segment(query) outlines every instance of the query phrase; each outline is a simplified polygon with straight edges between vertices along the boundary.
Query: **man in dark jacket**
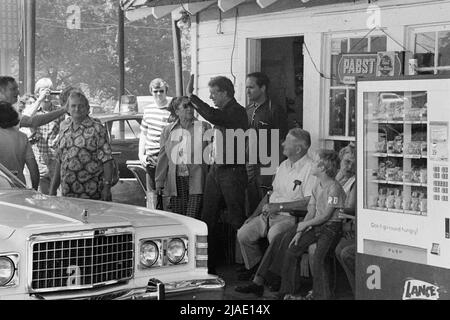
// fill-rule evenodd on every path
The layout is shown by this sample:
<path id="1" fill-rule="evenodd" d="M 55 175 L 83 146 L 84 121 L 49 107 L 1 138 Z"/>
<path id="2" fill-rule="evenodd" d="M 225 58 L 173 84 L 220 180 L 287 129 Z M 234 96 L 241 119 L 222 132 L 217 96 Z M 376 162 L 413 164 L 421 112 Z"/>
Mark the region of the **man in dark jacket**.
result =
<path id="1" fill-rule="evenodd" d="M 214 125 L 214 148 L 213 163 L 206 179 L 201 219 L 208 225 L 208 267 L 209 273 L 216 273 L 215 269 L 217 262 L 217 248 L 213 234 L 214 229 L 218 222 L 220 212 L 224 204 L 227 209 L 228 221 L 235 230 L 239 229 L 245 220 L 245 191 L 247 183 L 247 176 L 245 166 L 245 145 L 237 143 L 236 134 L 245 132 L 248 127 L 246 111 L 234 98 L 234 86 L 228 78 L 221 76 L 212 78 L 208 83 L 211 99 L 217 108 L 211 107 L 193 94 L 193 75 L 187 87 L 187 93 L 194 107 L 202 117 Z M 234 153 L 233 157 L 229 153 Z"/>
<path id="2" fill-rule="evenodd" d="M 255 72 L 247 75 L 246 82 L 246 91 L 249 102 L 249 104 L 246 108 L 248 119 L 249 127 L 255 129 L 257 133 L 257 141 L 251 143 L 258 146 L 256 149 L 258 153 L 257 163 L 247 163 L 248 184 L 247 188 L 248 200 L 248 208 L 247 215 L 251 216 L 263 197 L 261 186 L 271 186 L 272 182 L 272 175 L 261 175 L 261 167 L 269 165 L 260 161 L 261 150 L 259 150 L 260 143 L 259 142 L 262 130 L 267 130 L 266 151 L 268 156 L 273 152 L 279 152 L 279 147 L 273 151 L 271 147 L 271 135 L 274 130 L 278 130 L 279 138 L 278 147 L 285 138 L 287 133 L 287 114 L 285 108 L 272 103 L 268 96 L 268 93 L 270 81 L 266 74 L 259 72 Z M 251 154 L 248 159 L 252 159 Z"/>

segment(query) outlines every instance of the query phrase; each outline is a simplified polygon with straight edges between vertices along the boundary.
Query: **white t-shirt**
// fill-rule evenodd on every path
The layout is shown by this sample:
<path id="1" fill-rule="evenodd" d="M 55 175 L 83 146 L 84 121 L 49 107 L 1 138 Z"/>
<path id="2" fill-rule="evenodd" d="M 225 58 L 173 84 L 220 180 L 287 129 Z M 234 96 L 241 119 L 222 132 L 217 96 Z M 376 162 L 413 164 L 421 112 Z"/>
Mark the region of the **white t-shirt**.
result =
<path id="1" fill-rule="evenodd" d="M 275 178 L 272 184 L 273 188 L 273 192 L 270 197 L 269 202 L 272 203 L 291 202 L 299 200 L 312 195 L 312 190 L 317 179 L 311 174 L 313 160 L 307 155 L 306 155 L 294 163 L 287 159 L 281 163 L 276 172 Z M 302 182 L 294 190 L 295 180 Z"/>

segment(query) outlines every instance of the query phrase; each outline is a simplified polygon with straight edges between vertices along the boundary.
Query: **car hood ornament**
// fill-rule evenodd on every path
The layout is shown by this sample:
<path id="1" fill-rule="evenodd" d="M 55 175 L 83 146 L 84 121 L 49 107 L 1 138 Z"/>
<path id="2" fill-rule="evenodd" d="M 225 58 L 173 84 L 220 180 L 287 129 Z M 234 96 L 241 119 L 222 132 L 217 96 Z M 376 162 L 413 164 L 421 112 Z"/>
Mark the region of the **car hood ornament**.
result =
<path id="1" fill-rule="evenodd" d="M 84 209 L 81 214 L 81 219 L 83 223 L 87 224 L 88 222 L 89 214 L 87 210 L 85 209 Z"/>

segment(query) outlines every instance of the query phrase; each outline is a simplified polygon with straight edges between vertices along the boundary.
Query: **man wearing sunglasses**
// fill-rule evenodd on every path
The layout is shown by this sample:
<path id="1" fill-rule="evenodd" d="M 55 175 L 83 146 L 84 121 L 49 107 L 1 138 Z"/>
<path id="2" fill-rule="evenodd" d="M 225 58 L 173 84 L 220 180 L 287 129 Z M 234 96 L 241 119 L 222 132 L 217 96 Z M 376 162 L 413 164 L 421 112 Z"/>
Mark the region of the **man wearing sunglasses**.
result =
<path id="1" fill-rule="evenodd" d="M 155 172 L 160 146 L 160 139 L 163 129 L 169 122 L 171 112 L 168 109 L 171 98 L 166 95 L 169 88 L 167 82 L 160 78 L 156 78 L 150 82 L 149 89 L 154 98 L 154 103 L 150 104 L 145 107 L 140 129 L 139 152 L 139 159 L 142 165 L 146 168 L 150 178 L 150 186 L 152 190 L 155 190 Z"/>

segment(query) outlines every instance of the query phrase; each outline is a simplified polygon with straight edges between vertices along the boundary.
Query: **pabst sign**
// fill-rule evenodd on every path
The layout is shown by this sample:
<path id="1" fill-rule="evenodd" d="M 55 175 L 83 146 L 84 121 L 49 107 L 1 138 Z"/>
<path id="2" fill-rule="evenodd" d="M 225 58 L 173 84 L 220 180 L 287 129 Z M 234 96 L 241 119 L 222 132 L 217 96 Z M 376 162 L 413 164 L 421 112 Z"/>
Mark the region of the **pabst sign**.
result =
<path id="1" fill-rule="evenodd" d="M 341 83 L 348 84 L 354 84 L 356 81 L 356 77 L 372 77 L 393 76 L 400 75 L 402 70 L 402 62 L 398 52 L 379 52 L 377 53 L 342 54 L 341 53 L 338 65 L 338 76 Z"/>
<path id="2" fill-rule="evenodd" d="M 342 54 L 338 66 L 338 75 L 341 82 L 345 84 L 354 84 L 356 80 L 356 77 L 368 77 L 376 75 L 377 55 L 376 53 L 374 54 Z"/>

